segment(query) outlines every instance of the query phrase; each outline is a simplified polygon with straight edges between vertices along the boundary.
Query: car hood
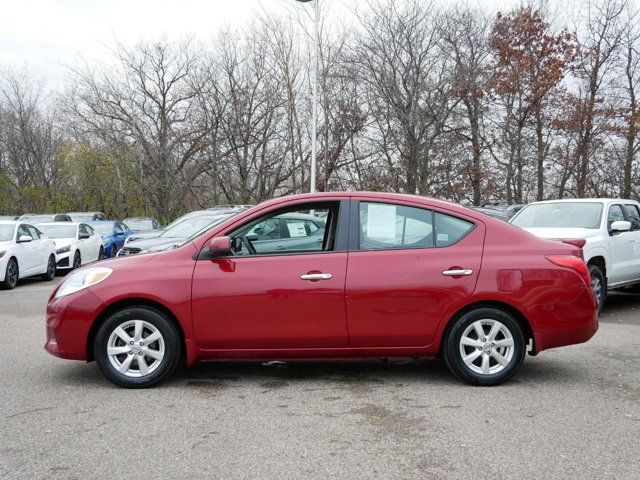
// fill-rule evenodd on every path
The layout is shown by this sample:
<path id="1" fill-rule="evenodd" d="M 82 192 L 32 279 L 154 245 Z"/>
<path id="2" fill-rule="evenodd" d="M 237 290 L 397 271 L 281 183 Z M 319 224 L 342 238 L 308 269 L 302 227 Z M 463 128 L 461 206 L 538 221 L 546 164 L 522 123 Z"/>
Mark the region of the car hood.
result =
<path id="1" fill-rule="evenodd" d="M 72 245 L 75 241 L 75 239 L 71 238 L 60 238 L 56 239 L 51 239 L 54 243 L 57 249 Z"/>
<path id="2" fill-rule="evenodd" d="M 596 229 L 578 228 L 550 227 L 546 227 L 544 228 L 522 228 L 525 230 L 539 237 L 547 239 L 584 239 L 595 236 L 600 232 Z"/>
<path id="3" fill-rule="evenodd" d="M 181 245 L 187 239 L 181 238 L 162 238 L 158 237 L 158 238 L 143 239 L 130 242 L 125 246 L 128 248 L 139 248 L 143 251 L 149 251 L 154 252 L 166 250 L 170 248 L 175 245 Z"/>
<path id="4" fill-rule="evenodd" d="M 166 230 L 162 229 L 156 229 L 154 230 L 148 230 L 137 232 L 134 231 L 134 233 L 130 235 L 129 243 L 135 241 L 142 239 L 154 238 L 159 236 Z"/>
<path id="5" fill-rule="evenodd" d="M 3 251 L 7 249 L 13 245 L 13 241 L 3 241 L 1 242 L 0 243 L 0 251 Z"/>

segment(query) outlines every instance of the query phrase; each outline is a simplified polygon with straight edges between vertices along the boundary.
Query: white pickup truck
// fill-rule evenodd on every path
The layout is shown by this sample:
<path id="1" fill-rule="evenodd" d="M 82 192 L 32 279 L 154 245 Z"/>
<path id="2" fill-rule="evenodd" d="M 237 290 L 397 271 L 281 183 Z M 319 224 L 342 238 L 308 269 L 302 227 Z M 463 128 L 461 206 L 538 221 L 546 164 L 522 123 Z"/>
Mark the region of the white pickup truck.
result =
<path id="1" fill-rule="evenodd" d="M 640 283 L 640 205 L 637 201 L 614 199 L 569 199 L 530 203 L 511 219 L 510 223 L 543 238 L 563 240 L 582 239 L 586 241 L 583 247 L 584 258 L 589 268 L 593 288 L 601 309 L 606 298 L 607 291 Z"/>

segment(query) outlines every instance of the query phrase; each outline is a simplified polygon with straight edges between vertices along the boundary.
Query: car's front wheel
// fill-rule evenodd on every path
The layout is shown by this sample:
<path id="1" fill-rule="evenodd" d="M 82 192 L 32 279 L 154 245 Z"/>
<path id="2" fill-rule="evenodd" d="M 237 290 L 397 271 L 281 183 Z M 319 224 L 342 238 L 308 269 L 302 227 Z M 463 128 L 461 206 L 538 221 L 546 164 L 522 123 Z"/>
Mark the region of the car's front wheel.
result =
<path id="1" fill-rule="evenodd" d="M 525 342 L 522 328 L 516 319 L 506 312 L 495 308 L 484 307 L 469 311 L 457 318 L 448 333 L 444 343 L 444 358 L 449 368 L 461 379 L 473 385 L 491 386 L 500 384 L 511 378 L 519 369 L 524 359 L 525 353 Z"/>
<path id="2" fill-rule="evenodd" d="M 125 388 L 141 388 L 148 387 L 168 377 L 176 367 L 180 357 L 180 336 L 174 324 L 160 312 L 146 307 L 128 307 L 110 316 L 99 328 L 95 337 L 94 354 L 98 366 L 103 374 L 114 383 Z"/>
<path id="3" fill-rule="evenodd" d="M 592 288 L 595 296 L 598 303 L 598 312 L 602 311 L 606 298 L 606 284 L 604 276 L 602 272 L 598 266 L 593 264 L 589 266 L 589 273 L 591 278 Z"/>
<path id="4" fill-rule="evenodd" d="M 46 272 L 41 276 L 42 280 L 49 281 L 53 280 L 55 276 L 56 272 L 56 264 L 55 257 L 54 255 L 50 255 L 47 264 L 47 268 Z"/>
<path id="5" fill-rule="evenodd" d="M 11 258 L 8 262 L 5 272 L 5 276 L 4 281 L 0 283 L 1 288 L 9 290 L 15 288 L 17 284 L 19 276 L 19 267 L 16 258 Z"/>
<path id="6" fill-rule="evenodd" d="M 82 263 L 81 261 L 81 257 L 80 252 L 76 250 L 73 260 L 72 269 L 73 270 L 80 268 Z"/>

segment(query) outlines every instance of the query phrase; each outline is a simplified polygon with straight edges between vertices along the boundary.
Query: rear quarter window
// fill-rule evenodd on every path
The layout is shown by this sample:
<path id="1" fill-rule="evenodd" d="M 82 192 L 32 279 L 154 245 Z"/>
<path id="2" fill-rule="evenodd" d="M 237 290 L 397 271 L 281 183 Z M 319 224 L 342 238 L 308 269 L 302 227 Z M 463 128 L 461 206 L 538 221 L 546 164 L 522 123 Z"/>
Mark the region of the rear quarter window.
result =
<path id="1" fill-rule="evenodd" d="M 475 228 L 475 223 L 452 216 L 437 212 L 436 211 L 435 219 L 436 247 L 448 247 L 460 241 Z"/>

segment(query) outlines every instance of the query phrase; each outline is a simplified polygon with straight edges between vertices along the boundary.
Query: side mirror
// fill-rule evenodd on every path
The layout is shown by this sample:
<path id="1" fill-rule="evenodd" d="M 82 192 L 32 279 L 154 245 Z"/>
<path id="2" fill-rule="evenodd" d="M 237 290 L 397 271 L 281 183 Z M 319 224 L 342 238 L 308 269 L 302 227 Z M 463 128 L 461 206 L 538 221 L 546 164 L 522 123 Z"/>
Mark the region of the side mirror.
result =
<path id="1" fill-rule="evenodd" d="M 86 239 L 90 238 L 90 235 L 86 233 L 83 233 L 79 234 L 79 240 Z"/>
<path id="2" fill-rule="evenodd" d="M 220 237 L 215 237 L 210 241 L 209 246 L 209 258 L 217 258 L 221 257 L 232 256 L 233 254 L 231 247 L 231 241 L 230 237 L 226 236 Z"/>
<path id="3" fill-rule="evenodd" d="M 631 222 L 627 221 L 615 221 L 611 223 L 610 230 L 612 233 L 630 231 L 632 226 Z"/>
<path id="4" fill-rule="evenodd" d="M 31 236 L 27 235 L 22 235 L 18 238 L 17 243 L 27 243 L 32 241 L 33 239 Z"/>

